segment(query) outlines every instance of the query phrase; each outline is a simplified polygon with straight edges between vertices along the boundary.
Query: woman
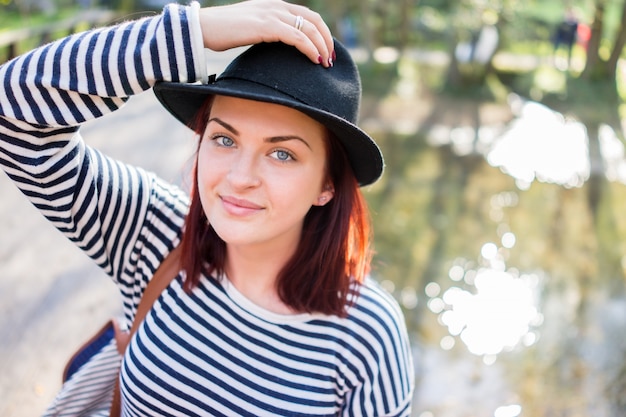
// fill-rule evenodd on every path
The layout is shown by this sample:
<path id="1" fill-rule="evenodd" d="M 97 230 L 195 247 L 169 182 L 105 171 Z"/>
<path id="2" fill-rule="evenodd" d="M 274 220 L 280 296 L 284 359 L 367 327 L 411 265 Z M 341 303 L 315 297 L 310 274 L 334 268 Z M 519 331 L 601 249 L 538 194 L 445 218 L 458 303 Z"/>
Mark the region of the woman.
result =
<path id="1" fill-rule="evenodd" d="M 0 162 L 7 173 L 47 218 L 99 264 L 111 276 L 123 296 L 125 317 L 132 322 L 143 293 L 155 270 L 175 247 L 181 247 L 180 271 L 156 301 L 127 346 L 120 375 L 122 415 L 302 415 L 409 416 L 413 386 L 410 348 L 402 316 L 395 301 L 367 277 L 370 261 L 368 212 L 358 187 L 373 183 L 383 172 L 382 158 L 375 142 L 355 125 L 361 92 L 357 70 L 345 48 L 334 42 L 320 16 L 303 7 L 272 0 L 201 9 L 197 6 L 167 5 L 162 15 L 69 37 L 31 52 L 0 67 L 4 88 L 0 93 Z M 167 110 L 194 129 L 199 138 L 190 200 L 181 190 L 140 169 L 113 160 L 86 145 L 80 135 L 80 124 L 118 109 L 128 97 L 152 87 Z M 216 80 L 206 78 L 203 47 L 219 50 L 255 43 Z"/>

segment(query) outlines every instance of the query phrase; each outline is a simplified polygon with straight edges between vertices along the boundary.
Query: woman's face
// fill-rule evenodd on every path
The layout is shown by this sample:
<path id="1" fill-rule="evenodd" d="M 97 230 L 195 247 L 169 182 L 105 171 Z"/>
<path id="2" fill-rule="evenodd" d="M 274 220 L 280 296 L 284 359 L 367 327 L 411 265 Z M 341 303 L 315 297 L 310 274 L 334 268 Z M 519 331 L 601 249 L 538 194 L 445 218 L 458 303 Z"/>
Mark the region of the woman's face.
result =
<path id="1" fill-rule="evenodd" d="M 208 220 L 220 237 L 229 246 L 235 245 L 241 248 L 262 245 L 264 250 L 271 249 L 293 251 L 297 246 L 302 229 L 303 219 L 312 205 L 325 205 L 333 196 L 333 192 L 326 182 L 325 128 L 321 124 L 300 112 L 285 106 L 217 95 L 214 101 L 198 153 L 198 193 Z"/>

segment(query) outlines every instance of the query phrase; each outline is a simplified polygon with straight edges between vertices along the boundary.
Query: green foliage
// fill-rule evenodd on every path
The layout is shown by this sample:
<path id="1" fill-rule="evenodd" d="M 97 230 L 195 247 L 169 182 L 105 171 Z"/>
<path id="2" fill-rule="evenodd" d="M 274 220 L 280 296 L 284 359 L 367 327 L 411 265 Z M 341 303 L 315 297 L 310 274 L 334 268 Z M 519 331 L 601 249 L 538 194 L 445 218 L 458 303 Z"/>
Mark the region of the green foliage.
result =
<path id="1" fill-rule="evenodd" d="M 0 6 L 0 31 L 6 31 L 28 27 L 43 25 L 56 22 L 63 19 L 68 18 L 76 14 L 80 10 L 76 7 L 71 7 L 59 9 L 53 14 L 48 14 L 40 12 L 24 13 L 14 10 L 10 5 L 6 9 Z"/>
<path id="2" fill-rule="evenodd" d="M 391 89 L 398 76 L 397 71 L 397 65 L 393 64 L 382 64 L 372 61 L 371 61 L 360 66 L 359 70 L 361 75 L 363 85 L 369 94 L 376 96 L 383 96 L 388 93 Z"/>

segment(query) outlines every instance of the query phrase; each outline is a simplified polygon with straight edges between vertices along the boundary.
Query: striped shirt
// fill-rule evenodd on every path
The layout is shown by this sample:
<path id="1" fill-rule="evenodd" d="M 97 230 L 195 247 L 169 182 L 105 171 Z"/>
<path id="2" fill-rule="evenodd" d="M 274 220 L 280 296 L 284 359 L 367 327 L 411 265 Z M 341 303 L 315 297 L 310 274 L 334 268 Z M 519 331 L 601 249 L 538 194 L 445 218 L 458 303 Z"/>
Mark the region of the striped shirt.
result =
<path id="1" fill-rule="evenodd" d="M 149 89 L 158 81 L 196 82 L 206 77 L 197 2 L 189 6 L 170 5 L 158 16 L 77 34 L 39 48 L 0 66 L 0 166 L 45 217 L 86 253 L 116 282 L 122 295 L 125 317 L 131 322 L 146 285 L 163 259 L 179 242 L 189 199 L 180 189 L 139 168 L 116 161 L 85 144 L 80 135 L 79 124 L 117 110 L 130 96 Z M 264 310 L 244 297 L 225 277 L 218 282 L 203 276 L 193 292 L 184 292 L 180 274 L 161 295 L 129 344 L 120 372 L 123 416 L 335 416 L 409 416 L 413 386 L 413 372 L 410 347 L 402 314 L 395 300 L 371 280 L 367 280 L 347 318 L 315 314 L 281 315 Z"/>

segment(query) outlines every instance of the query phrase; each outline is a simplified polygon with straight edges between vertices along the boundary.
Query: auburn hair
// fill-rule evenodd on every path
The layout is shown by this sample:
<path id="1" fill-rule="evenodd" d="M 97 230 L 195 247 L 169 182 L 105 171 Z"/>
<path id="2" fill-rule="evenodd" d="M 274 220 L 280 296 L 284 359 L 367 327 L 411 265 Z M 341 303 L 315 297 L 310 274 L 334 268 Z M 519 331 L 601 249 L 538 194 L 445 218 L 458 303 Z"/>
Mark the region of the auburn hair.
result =
<path id="1" fill-rule="evenodd" d="M 281 301 L 294 310 L 300 312 L 345 316 L 347 307 L 352 304 L 358 293 L 358 287 L 370 270 L 372 252 L 370 244 L 371 238 L 371 227 L 368 209 L 343 147 L 331 132 L 327 130 L 326 151 L 326 175 L 334 190 L 334 196 L 325 206 L 312 206 L 305 217 L 300 241 L 292 258 L 284 265 L 277 278 L 277 291 Z M 217 234 L 208 222 L 198 194 L 197 163 L 197 151 L 192 172 L 191 202 L 182 237 L 182 268 L 185 272 L 185 290 L 190 291 L 198 284 L 201 274 L 214 278 L 221 276 L 224 271 L 226 258 L 226 244 Z M 198 149 L 207 125 L 213 101 L 211 96 L 200 108 L 190 126 L 199 136 Z"/>

